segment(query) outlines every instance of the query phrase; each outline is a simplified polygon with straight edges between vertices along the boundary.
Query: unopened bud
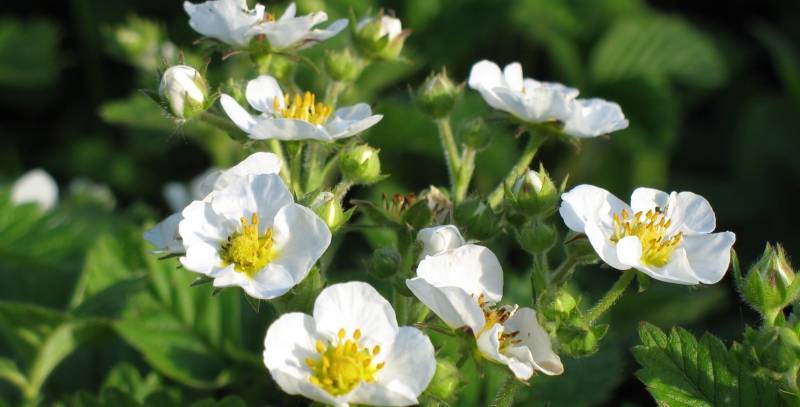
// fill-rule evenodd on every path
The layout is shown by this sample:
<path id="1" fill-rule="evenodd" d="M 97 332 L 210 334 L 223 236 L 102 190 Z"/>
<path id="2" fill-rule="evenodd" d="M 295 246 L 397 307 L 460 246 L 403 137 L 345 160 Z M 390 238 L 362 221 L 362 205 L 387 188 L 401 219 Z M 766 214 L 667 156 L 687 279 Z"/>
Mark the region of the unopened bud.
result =
<path id="1" fill-rule="evenodd" d="M 557 237 L 557 233 L 555 228 L 545 223 L 538 221 L 530 221 L 518 229 L 517 234 L 517 239 L 521 247 L 528 252 L 534 254 L 546 252 L 555 244 Z"/>
<path id="2" fill-rule="evenodd" d="M 160 82 L 159 95 L 168 107 L 171 114 L 175 117 L 182 120 L 189 119 L 206 110 L 207 88 L 205 81 L 198 71 L 189 66 L 183 65 L 177 65 L 169 68 L 165 71 Z"/>
<path id="3" fill-rule="evenodd" d="M 795 273 L 782 246 L 767 244 L 761 258 L 751 267 L 746 276 L 742 277 L 736 267 L 737 285 L 744 300 L 767 319 L 771 321 L 783 308 L 797 300 L 800 296 L 800 284 L 795 284 Z"/>
<path id="4" fill-rule="evenodd" d="M 339 162 L 339 168 L 345 180 L 357 184 L 370 184 L 376 182 L 381 179 L 381 169 L 379 155 L 379 150 L 364 144 L 351 147 L 342 153 Z"/>
<path id="5" fill-rule="evenodd" d="M 465 122 L 460 128 L 459 131 L 460 138 L 464 144 L 477 151 L 481 151 L 488 147 L 491 141 L 491 133 L 488 128 L 486 122 L 481 118 L 475 118 Z"/>
<path id="6" fill-rule="evenodd" d="M 357 79 L 361 72 L 361 65 L 357 59 L 349 49 L 335 51 L 328 51 L 325 56 L 324 61 L 325 70 L 333 80 L 348 83 L 353 82 Z"/>
<path id="7" fill-rule="evenodd" d="M 445 70 L 439 73 L 432 73 L 425 81 L 416 93 L 416 103 L 420 110 L 433 118 L 440 118 L 449 114 L 452 110 L 464 87 L 455 85 L 449 78 Z"/>
<path id="8" fill-rule="evenodd" d="M 399 269 L 402 259 L 400 254 L 396 248 L 389 246 L 384 246 L 375 250 L 370 258 L 368 265 L 368 269 L 371 274 L 378 278 L 386 278 L 395 275 Z"/>
<path id="9" fill-rule="evenodd" d="M 353 33 L 353 39 L 357 49 L 363 55 L 368 58 L 374 59 L 393 60 L 397 58 L 402 50 L 405 39 L 408 35 L 408 31 L 403 31 L 400 19 L 380 14 L 378 17 L 363 19 L 356 24 Z"/>
<path id="10" fill-rule="evenodd" d="M 457 206 L 454 211 L 454 217 L 457 223 L 468 237 L 480 240 L 484 240 L 493 236 L 499 229 L 498 224 L 499 218 L 487 204 L 477 199 L 471 198 L 464 201 Z"/>
<path id="11" fill-rule="evenodd" d="M 542 166 L 541 165 L 539 171 L 530 170 L 521 176 L 516 182 L 513 189 L 512 204 L 517 211 L 524 216 L 548 216 L 555 212 L 559 199 L 559 195 L 558 190 Z"/>
<path id="12" fill-rule="evenodd" d="M 336 231 L 348 221 L 349 217 L 344 211 L 340 203 L 331 192 L 321 192 L 311 204 L 311 208 L 325 223 L 332 232 Z"/>
<path id="13" fill-rule="evenodd" d="M 423 229 L 419 231 L 416 238 L 418 242 L 422 243 L 423 247 L 421 257 L 430 256 L 438 254 L 448 250 L 455 249 L 465 244 L 465 241 L 458 229 L 455 225 L 442 225 Z"/>
<path id="14" fill-rule="evenodd" d="M 436 370 L 434 376 L 424 394 L 430 396 L 436 400 L 446 402 L 454 401 L 456 395 L 459 388 L 460 380 L 460 374 L 458 369 L 455 364 L 445 359 L 438 359 L 436 365 Z"/>

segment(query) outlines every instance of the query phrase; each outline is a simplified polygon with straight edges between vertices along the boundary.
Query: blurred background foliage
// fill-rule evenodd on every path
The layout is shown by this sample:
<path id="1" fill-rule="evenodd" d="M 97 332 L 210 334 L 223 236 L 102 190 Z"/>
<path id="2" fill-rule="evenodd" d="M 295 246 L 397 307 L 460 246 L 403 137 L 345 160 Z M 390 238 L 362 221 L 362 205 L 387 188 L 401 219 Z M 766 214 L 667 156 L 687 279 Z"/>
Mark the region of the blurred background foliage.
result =
<path id="1" fill-rule="evenodd" d="M 303 404 L 300 399 L 285 399 L 270 380 L 260 360 L 261 340 L 274 311 L 253 312 L 235 289 L 211 297 L 209 286 L 189 288 L 193 275 L 148 255 L 140 237 L 142 226 L 171 213 L 161 191 L 168 181 L 187 182 L 211 166 L 228 167 L 245 155 L 223 132 L 198 122 L 177 127 L 139 90 L 158 88 L 158 69 L 183 59 L 200 68 L 210 60 L 191 44 L 196 38 L 178 1 L 140 0 L 75 0 L 60 2 L 4 2 L 0 16 L 0 135 L 0 332 L 0 404 L 16 405 L 26 395 L 42 394 L 37 402 L 67 405 L 238 405 L 260 403 Z M 559 180 L 568 175 L 571 184 L 594 183 L 624 197 L 640 185 L 695 191 L 707 197 L 717 212 L 718 228 L 737 232 L 736 249 L 745 263 L 753 260 L 766 241 L 782 241 L 790 253 L 800 252 L 796 209 L 800 203 L 800 135 L 795 124 L 800 114 L 800 3 L 783 1 L 690 2 L 627 0 L 396 0 L 298 1 L 301 12 L 323 9 L 333 18 L 383 9 L 395 13 L 413 33 L 404 50 L 407 61 L 373 65 L 343 97 L 346 102 L 367 100 L 386 118 L 364 137 L 382 151 L 383 168 L 392 177 L 370 190 L 355 190 L 353 195 L 379 201 L 381 193 L 407 193 L 448 181 L 434 125 L 413 107 L 408 93 L 432 70 L 445 67 L 453 79 L 464 80 L 472 63 L 486 57 L 501 64 L 520 60 L 528 76 L 581 88 L 583 94 L 617 101 L 630 119 L 631 127 L 608 138 L 585 142 L 579 149 L 556 143 L 547 144 L 538 158 Z M 698 333 L 709 330 L 730 341 L 754 315 L 736 300 L 730 281 L 712 287 L 688 288 L 655 283 L 644 293 L 627 296 L 610 318 L 614 328 L 593 357 L 566 361 L 564 377 L 538 377 L 516 397 L 519 405 L 579 406 L 652 404 L 643 386 L 631 376 L 636 367 L 629 352 L 640 319 L 665 327 L 681 324 Z M 35 166 L 53 173 L 62 190 L 57 210 L 43 215 L 32 207 L 11 205 L 7 187 L 18 175 Z M 511 128 L 494 125 L 492 145 L 478 156 L 475 187 L 486 194 L 506 172 L 520 148 Z M 371 250 L 387 243 L 383 233 L 369 232 L 365 238 L 353 232 L 337 243 L 345 253 L 331 265 L 333 279 L 373 280 L 362 271 Z M 508 301 L 527 298 L 526 260 L 507 239 L 497 238 L 487 243 L 506 260 Z M 480 381 L 470 366 L 462 373 L 470 378 L 457 405 L 482 405 L 488 402 L 502 378 L 491 366 Z M 224 62 L 212 56 L 209 81 L 224 87 L 228 77 L 253 77 L 248 61 L 234 57 Z M 611 270 L 593 267 L 580 271 L 574 289 L 598 297 L 617 275 Z M 454 116 L 456 123 L 490 111 L 476 93 L 467 91 Z M 320 88 L 319 71 L 305 65 L 298 70 L 299 82 L 307 88 Z M 314 61 L 322 56 L 323 46 L 305 52 Z M 344 47 L 348 40 L 343 33 L 329 46 Z"/>

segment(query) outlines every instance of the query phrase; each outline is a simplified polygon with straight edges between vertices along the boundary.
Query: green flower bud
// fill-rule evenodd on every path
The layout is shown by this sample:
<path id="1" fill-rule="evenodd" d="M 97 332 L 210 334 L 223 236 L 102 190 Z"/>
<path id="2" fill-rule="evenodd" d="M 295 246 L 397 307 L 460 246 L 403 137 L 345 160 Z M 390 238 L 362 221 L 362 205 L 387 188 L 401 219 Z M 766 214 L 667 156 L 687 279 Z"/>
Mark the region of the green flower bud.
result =
<path id="1" fill-rule="evenodd" d="M 559 349 L 564 354 L 574 357 L 586 356 L 593 353 L 597 350 L 598 343 L 602 335 L 597 335 L 594 329 L 589 329 L 573 325 L 561 326 L 557 334 L 558 340 L 560 345 Z M 607 325 L 599 326 L 599 329 L 603 327 L 607 328 Z"/>
<path id="2" fill-rule="evenodd" d="M 357 184 L 371 184 L 381 179 L 380 168 L 379 150 L 364 144 L 353 146 L 344 151 L 339 160 L 339 168 L 345 180 Z"/>
<path id="3" fill-rule="evenodd" d="M 418 200 L 403 211 L 402 218 L 403 222 L 415 229 L 421 229 L 430 225 L 433 219 L 433 213 L 426 200 Z"/>
<path id="4" fill-rule="evenodd" d="M 481 151 L 488 147 L 491 141 L 491 134 L 485 122 L 482 118 L 474 118 L 463 123 L 459 130 L 460 140 L 466 145 L 477 151 Z"/>
<path id="5" fill-rule="evenodd" d="M 773 321 L 783 308 L 796 301 L 800 295 L 800 281 L 795 281 L 795 274 L 783 248 L 779 245 L 773 246 L 768 243 L 762 256 L 750 269 L 746 275 L 742 277 L 737 264 L 734 265 L 734 271 L 738 288 L 744 300 L 749 304 L 766 319 Z"/>
<path id="6" fill-rule="evenodd" d="M 187 120 L 206 110 L 207 108 L 207 86 L 205 81 L 198 71 L 191 67 L 184 65 L 177 65 L 169 68 L 165 71 L 162 77 L 159 88 L 159 95 L 168 108 L 171 114 L 176 118 L 182 120 Z"/>
<path id="7" fill-rule="evenodd" d="M 374 251 L 368 262 L 368 269 L 371 274 L 378 278 L 386 278 L 395 275 L 398 271 L 402 262 L 402 258 L 399 252 L 395 247 L 389 246 L 383 246 Z"/>
<path id="8" fill-rule="evenodd" d="M 415 98 L 416 103 L 421 111 L 435 119 L 443 117 L 449 114 L 452 110 L 463 89 L 461 85 L 457 86 L 447 77 L 446 69 L 439 73 L 432 73 L 426 80 L 416 93 Z"/>
<path id="9" fill-rule="evenodd" d="M 332 232 L 335 232 L 349 220 L 351 214 L 345 213 L 340 202 L 336 199 L 333 193 L 329 192 L 321 192 L 315 199 L 310 206 L 313 211 L 323 220 Z"/>
<path id="10" fill-rule="evenodd" d="M 534 216 L 545 217 L 551 215 L 556 211 L 559 200 L 559 191 L 541 164 L 539 171 L 530 170 L 519 178 L 514 185 L 511 201 L 512 205 L 516 211 L 526 216 Z"/>
<path id="11" fill-rule="evenodd" d="M 386 60 L 393 60 L 397 58 L 401 52 L 406 38 L 409 32 L 402 29 L 402 24 L 398 18 L 382 15 L 372 18 L 366 18 L 357 23 L 352 25 L 354 28 L 352 32 L 353 40 L 357 50 L 364 56 L 371 59 Z"/>
<path id="12" fill-rule="evenodd" d="M 532 254 L 541 253 L 545 252 L 555 245 L 557 238 L 557 232 L 555 228 L 548 224 L 535 220 L 528 222 L 517 230 L 516 236 L 519 243 L 522 248 Z"/>
<path id="13" fill-rule="evenodd" d="M 464 233 L 468 237 L 480 240 L 485 240 L 493 236 L 499 229 L 499 217 L 491 209 L 487 204 L 478 199 L 472 198 L 463 201 L 454 209 L 454 217 L 456 222 Z"/>
<path id="14" fill-rule="evenodd" d="M 450 402 L 454 401 L 460 384 L 460 373 L 456 365 L 448 360 L 441 359 L 437 361 L 435 374 L 424 394 L 431 397 L 437 401 Z"/>
<path id="15" fill-rule="evenodd" d="M 361 73 L 361 64 L 349 49 L 335 51 L 328 51 L 325 56 L 324 61 L 325 71 L 333 80 L 343 82 L 350 83 L 355 81 Z"/>

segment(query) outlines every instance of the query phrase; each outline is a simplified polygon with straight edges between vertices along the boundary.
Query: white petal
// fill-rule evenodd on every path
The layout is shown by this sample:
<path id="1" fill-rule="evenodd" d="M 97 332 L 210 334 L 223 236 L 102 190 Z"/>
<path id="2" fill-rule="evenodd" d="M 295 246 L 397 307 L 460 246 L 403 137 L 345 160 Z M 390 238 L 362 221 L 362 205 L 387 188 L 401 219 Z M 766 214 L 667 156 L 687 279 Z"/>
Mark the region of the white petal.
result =
<path id="1" fill-rule="evenodd" d="M 179 258 L 181 265 L 187 270 L 205 275 L 210 276 L 224 268 L 218 252 L 218 245 L 214 245 L 203 242 L 198 242 L 190 246 L 186 245 L 185 255 Z"/>
<path id="2" fill-rule="evenodd" d="M 324 127 L 305 121 L 296 119 L 277 119 L 261 118 L 253 125 L 249 134 L 250 138 L 258 140 L 265 139 L 292 140 L 310 140 L 331 141 L 332 137 L 327 132 Z"/>
<path id="3" fill-rule="evenodd" d="M 293 203 L 292 195 L 279 176 L 272 174 L 259 174 L 255 175 L 249 175 L 239 179 L 224 189 L 216 193 L 211 202 L 214 212 L 237 224 L 243 216 L 249 220 L 254 213 L 258 214 L 259 220 L 260 233 L 264 233 L 267 227 L 271 226 L 272 221 L 280 209 L 289 204 Z"/>
<path id="4" fill-rule="evenodd" d="M 336 35 L 347 27 L 349 21 L 346 19 L 338 19 L 323 29 L 313 29 L 305 39 L 306 43 L 302 46 L 304 48 L 314 44 L 314 43 L 326 40 Z"/>
<path id="5" fill-rule="evenodd" d="M 198 190 L 204 197 L 214 191 L 221 191 L 238 180 L 249 175 L 268 174 L 279 174 L 282 164 L 279 157 L 273 153 L 261 152 L 257 152 L 252 154 L 236 165 L 227 170 L 221 171 L 217 171 L 207 176 L 200 185 Z"/>
<path id="6" fill-rule="evenodd" d="M 58 199 L 58 187 L 55 181 L 46 171 L 37 168 L 27 172 L 15 181 L 11 188 L 11 201 L 16 204 L 31 203 L 35 203 L 43 210 L 47 211 L 53 209 L 57 205 Z"/>
<path id="7" fill-rule="evenodd" d="M 226 94 L 222 94 L 220 97 L 220 102 L 223 109 L 228 116 L 234 123 L 238 127 L 243 131 L 249 134 L 254 126 L 256 125 L 256 121 L 251 114 L 246 111 L 234 98 Z"/>
<path id="8" fill-rule="evenodd" d="M 577 232 L 584 232 L 585 223 L 590 220 L 599 219 L 604 222 L 608 222 L 612 219 L 612 215 L 621 212 L 622 209 L 630 209 L 626 204 L 604 189 L 590 185 L 584 184 L 575 187 L 568 192 L 562 194 L 562 203 L 559 211 L 567 227 Z"/>
<path id="9" fill-rule="evenodd" d="M 297 312 L 284 314 L 270 325 L 264 341 L 263 360 L 272 377 L 282 390 L 288 394 L 299 395 L 327 404 L 338 405 L 347 405 L 342 399 L 333 397 L 319 387 L 312 385 L 309 381 L 311 373 L 305 362 L 306 358 L 316 358 L 315 343 L 317 339 L 325 339 L 318 334 L 314 319 L 308 315 Z"/>
<path id="10" fill-rule="evenodd" d="M 392 17 L 386 15 L 382 15 L 380 22 L 381 24 L 379 33 L 381 37 L 386 36 L 391 40 L 395 38 L 402 33 L 402 24 L 400 19 Z"/>
<path id="11" fill-rule="evenodd" d="M 212 0 L 197 4 L 184 1 L 184 8 L 190 19 L 189 24 L 197 32 L 205 36 L 217 39 L 228 44 L 236 46 L 245 46 L 254 34 L 253 26 L 263 18 L 263 10 L 248 10 L 245 0 Z"/>
<path id="12" fill-rule="evenodd" d="M 373 115 L 370 106 L 365 103 L 360 103 L 355 105 L 338 109 L 334 112 L 325 124 L 325 128 L 331 138 L 338 139 L 350 136 L 359 133 L 376 124 L 382 119 L 383 115 Z"/>
<path id="13" fill-rule="evenodd" d="M 488 89 L 490 90 L 497 87 L 507 87 L 503 74 L 498 65 L 493 62 L 486 60 L 482 60 L 472 66 L 468 81 L 468 86 L 473 89 Z"/>
<path id="14" fill-rule="evenodd" d="M 716 220 L 714 212 L 709 202 L 701 196 L 691 192 L 683 192 L 677 193 L 673 192 L 670 196 L 666 216 L 673 221 L 668 233 L 682 232 L 688 234 L 710 233 L 716 228 Z"/>
<path id="15" fill-rule="evenodd" d="M 600 99 L 595 98 L 591 99 L 575 99 L 572 114 L 564 123 L 564 132 L 579 138 L 584 138 L 595 137 L 619 130 L 627 128 L 629 123 L 618 104 Z"/>
<path id="16" fill-rule="evenodd" d="M 391 304 L 370 285 L 362 282 L 350 282 L 331 285 L 320 293 L 315 302 L 313 315 L 316 322 L 318 331 L 332 338 L 336 336 L 340 329 L 344 329 L 349 337 L 356 329 L 360 329 L 362 336 L 361 342 L 364 346 L 371 347 L 377 344 L 385 345 L 392 342 L 398 331 L 396 316 Z"/>
<path id="17" fill-rule="evenodd" d="M 152 252 L 159 254 L 163 253 L 167 254 L 180 253 L 184 251 L 183 245 L 179 238 L 178 230 L 178 226 L 182 218 L 181 213 L 174 213 L 144 233 L 144 239 L 157 248 Z"/>
<path id="18" fill-rule="evenodd" d="M 524 361 L 519 359 L 524 356 L 519 354 L 510 357 L 501 353 L 499 336 L 504 330 L 501 324 L 495 324 L 477 338 L 477 346 L 482 355 L 488 359 L 507 366 L 518 379 L 523 380 L 529 379 L 534 373 L 531 353 L 525 349 L 526 357 Z"/>
<path id="19" fill-rule="evenodd" d="M 503 71 L 503 75 L 508 86 L 511 89 L 518 92 L 523 92 L 523 74 L 521 65 L 517 62 L 513 62 L 505 66 Z"/>
<path id="20" fill-rule="evenodd" d="M 214 287 L 232 286 L 230 285 L 240 286 L 250 297 L 267 300 L 278 297 L 286 293 L 298 283 L 290 272 L 282 265 L 273 262 L 266 265 L 265 268 L 259 271 L 251 278 L 244 274 L 231 269 L 226 280 L 222 276 L 214 278 Z"/>
<path id="21" fill-rule="evenodd" d="M 563 365 L 558 355 L 553 352 L 551 340 L 547 332 L 542 328 L 537 319 L 535 310 L 529 308 L 519 308 L 504 325 L 504 330 L 508 332 L 519 332 L 515 338 L 521 341 L 521 344 L 530 350 L 536 369 L 541 371 L 548 375 L 560 375 L 564 370 Z"/>
<path id="22" fill-rule="evenodd" d="M 284 267 L 290 274 L 296 284 L 303 280 L 316 262 L 329 246 L 331 239 L 331 233 L 324 221 L 311 210 L 298 204 L 289 204 L 280 209 L 275 216 L 273 226 L 273 248 L 278 252 L 278 258 L 272 263 Z"/>
<path id="23" fill-rule="evenodd" d="M 286 9 L 279 19 L 279 21 L 294 18 L 296 15 L 296 6 L 295 2 L 292 2 Z"/>
<path id="24" fill-rule="evenodd" d="M 194 200 L 185 184 L 178 182 L 169 182 L 163 186 L 163 195 L 167 203 L 171 210 L 179 212 Z"/>
<path id="25" fill-rule="evenodd" d="M 426 256 L 439 254 L 445 251 L 457 248 L 465 244 L 465 240 L 455 225 L 442 225 L 422 229 L 417 233 L 416 241 L 423 243 L 423 250 L 420 256 L 422 259 Z"/>
<path id="26" fill-rule="evenodd" d="M 418 277 L 406 280 L 406 284 L 415 296 L 450 327 L 456 329 L 466 326 L 470 327 L 473 333 L 478 333 L 483 327 L 485 323 L 485 317 L 476 299 L 459 287 L 437 287 L 430 284 L 424 278 Z"/>
<path id="27" fill-rule="evenodd" d="M 584 232 L 588 238 L 592 246 L 603 261 L 612 267 L 619 270 L 628 270 L 631 266 L 625 264 L 618 258 L 616 246 L 610 241 L 611 231 L 595 222 L 587 222 L 584 229 Z"/>
<path id="28" fill-rule="evenodd" d="M 693 271 L 684 248 L 678 247 L 672 254 L 668 262 L 664 267 L 658 268 L 641 264 L 635 267 L 654 279 L 665 282 L 686 285 L 694 285 L 699 283 L 699 280 Z"/>
<path id="29" fill-rule="evenodd" d="M 640 264 L 643 251 L 642 243 L 637 236 L 626 236 L 618 241 L 616 245 L 616 251 L 619 261 L 623 264 L 630 267 L 635 267 Z"/>
<path id="30" fill-rule="evenodd" d="M 178 230 L 183 243 L 187 248 L 195 244 L 201 244 L 199 243 L 214 245 L 226 240 L 229 235 L 231 225 L 225 224 L 225 219 L 215 213 L 210 203 L 199 201 L 194 201 L 185 208 L 181 213 L 183 219 L 180 221 Z"/>
<path id="31" fill-rule="evenodd" d="M 723 232 L 704 235 L 690 235 L 684 236 L 682 245 L 686 252 L 690 266 L 699 281 L 705 284 L 713 284 L 720 281 L 729 267 L 730 262 L 731 248 L 735 241 L 735 235 L 731 232 Z"/>
<path id="32" fill-rule="evenodd" d="M 634 190 L 631 196 L 631 208 L 633 212 L 646 212 L 649 210 L 657 208 L 664 208 L 668 205 L 669 194 L 659 190 L 651 188 L 640 187 Z"/>
<path id="33" fill-rule="evenodd" d="M 410 327 L 401 327 L 384 361 L 385 366 L 377 373 L 375 383 L 364 383 L 353 392 L 350 402 L 359 404 L 387 406 L 403 406 L 419 404 L 417 398 L 427 387 L 434 375 L 436 368 L 436 360 L 434 354 L 434 349 L 430 339 L 417 329 Z"/>
<path id="34" fill-rule="evenodd" d="M 261 112 L 269 113 L 273 113 L 276 98 L 281 109 L 285 108 L 285 104 L 284 95 L 277 81 L 274 77 L 267 75 L 261 75 L 255 79 L 248 81 L 246 88 L 246 98 L 249 104 L 255 109 Z"/>
<path id="35" fill-rule="evenodd" d="M 502 298 L 503 284 L 502 268 L 497 258 L 488 248 L 472 244 L 468 244 L 434 256 L 427 256 L 421 261 L 417 269 L 417 276 L 423 278 L 429 283 L 437 287 L 459 287 L 475 298 L 483 294 L 488 302 L 498 302 Z"/>

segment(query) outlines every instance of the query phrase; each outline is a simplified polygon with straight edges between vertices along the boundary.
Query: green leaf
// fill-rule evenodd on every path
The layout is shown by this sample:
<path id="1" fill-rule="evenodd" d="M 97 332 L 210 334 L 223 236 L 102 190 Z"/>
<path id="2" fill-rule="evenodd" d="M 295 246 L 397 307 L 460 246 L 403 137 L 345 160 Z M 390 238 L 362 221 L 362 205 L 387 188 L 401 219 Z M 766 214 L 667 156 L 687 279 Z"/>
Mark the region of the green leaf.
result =
<path id="1" fill-rule="evenodd" d="M 103 390 L 113 388 L 121 391 L 129 395 L 139 402 L 143 402 L 162 385 L 159 377 L 153 372 L 148 373 L 145 377 L 141 375 L 136 367 L 126 362 L 124 362 L 115 366 L 107 375 L 102 386 Z"/>
<path id="2" fill-rule="evenodd" d="M 11 18 L 5 17 L 0 20 L 0 58 L 3 62 L 0 66 L 0 86 L 19 88 L 40 88 L 52 85 L 56 80 L 61 68 L 60 59 L 58 54 L 59 36 L 58 28 L 54 21 L 43 19 L 36 19 L 24 22 Z"/>
<path id="3" fill-rule="evenodd" d="M 681 328 L 674 328 L 668 336 L 658 328 L 648 323 L 642 323 L 639 330 L 642 344 L 634 347 L 633 354 L 642 367 L 636 374 L 659 404 L 673 406 L 723 406 L 782 405 L 776 386 L 752 375 L 751 371 L 741 363 L 738 353 L 727 349 L 719 339 L 709 334 L 704 335 L 699 341 L 689 332 Z"/>
<path id="4" fill-rule="evenodd" d="M 686 22 L 676 17 L 649 17 L 627 20 L 620 20 L 606 33 L 596 46 L 591 57 L 590 68 L 593 79 L 598 82 L 611 82 L 626 78 L 643 77 L 670 79 L 692 87 L 713 88 L 721 85 L 726 81 L 728 74 L 724 59 L 713 42 L 709 37 Z"/>

